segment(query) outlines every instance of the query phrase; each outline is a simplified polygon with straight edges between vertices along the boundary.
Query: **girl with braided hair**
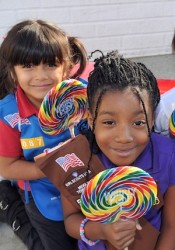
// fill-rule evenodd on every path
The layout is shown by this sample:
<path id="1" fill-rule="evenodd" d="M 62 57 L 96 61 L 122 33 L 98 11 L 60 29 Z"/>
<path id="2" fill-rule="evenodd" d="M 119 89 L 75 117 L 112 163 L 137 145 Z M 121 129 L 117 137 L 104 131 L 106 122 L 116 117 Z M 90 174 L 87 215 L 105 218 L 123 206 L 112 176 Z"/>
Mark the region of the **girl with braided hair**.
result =
<path id="1" fill-rule="evenodd" d="M 173 250 L 175 246 L 175 145 L 174 140 L 152 132 L 154 121 L 154 113 L 160 100 L 160 95 L 156 80 L 151 71 L 144 65 L 140 63 L 136 63 L 119 55 L 118 52 L 112 52 L 95 60 L 94 70 L 91 73 L 88 79 L 88 91 L 87 89 L 89 110 L 88 122 L 91 128 L 90 134 L 88 137 L 92 154 L 97 154 L 100 159 L 106 168 L 112 168 L 120 166 L 136 166 L 148 172 L 156 181 L 160 190 L 159 201 L 162 194 L 163 200 L 158 207 L 153 207 L 144 217 L 149 224 L 157 234 L 151 247 L 150 242 L 154 236 L 152 233 L 145 242 L 142 237 L 137 238 L 137 234 L 144 231 L 144 224 L 139 225 L 133 220 L 124 221 L 120 220 L 113 223 L 102 224 L 84 219 L 84 215 L 62 194 L 62 199 L 66 229 L 69 235 L 80 240 L 78 248 L 82 250 L 87 249 L 96 250 L 115 249 L 122 250 L 126 248 L 134 250 L 139 249 L 146 250 L 165 250 L 163 249 Z M 84 236 L 80 235 L 80 226 L 84 228 Z M 135 248 L 136 237 L 139 242 L 139 248 Z"/>

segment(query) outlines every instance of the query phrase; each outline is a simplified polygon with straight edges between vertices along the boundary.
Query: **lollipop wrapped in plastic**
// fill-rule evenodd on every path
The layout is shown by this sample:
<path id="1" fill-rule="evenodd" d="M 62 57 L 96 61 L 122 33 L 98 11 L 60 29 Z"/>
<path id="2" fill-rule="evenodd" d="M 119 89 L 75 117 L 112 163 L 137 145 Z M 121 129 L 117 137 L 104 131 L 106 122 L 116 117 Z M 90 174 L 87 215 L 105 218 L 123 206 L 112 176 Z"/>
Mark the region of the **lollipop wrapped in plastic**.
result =
<path id="1" fill-rule="evenodd" d="M 64 131 L 69 128 L 70 130 L 80 122 L 81 120 L 86 119 L 87 115 L 87 86 L 83 83 L 77 80 L 73 79 L 69 79 L 59 83 L 48 92 L 43 101 L 40 108 L 38 117 L 41 128 L 43 132 L 47 134 L 54 135 L 58 134 Z"/>
<path id="2" fill-rule="evenodd" d="M 170 136 L 173 137 L 175 137 L 175 110 L 174 110 L 171 115 L 169 123 L 170 132 Z"/>
<path id="3" fill-rule="evenodd" d="M 89 220 L 98 222 L 103 223 L 111 223 L 116 221 L 120 218 L 125 220 L 132 219 L 137 219 L 141 217 L 149 211 L 152 206 L 156 204 L 157 198 L 157 186 L 154 180 L 148 173 L 141 169 L 136 167 L 129 166 L 116 167 L 118 168 L 107 169 L 101 172 L 88 182 L 81 196 L 81 200 L 80 204 L 82 212 Z"/>

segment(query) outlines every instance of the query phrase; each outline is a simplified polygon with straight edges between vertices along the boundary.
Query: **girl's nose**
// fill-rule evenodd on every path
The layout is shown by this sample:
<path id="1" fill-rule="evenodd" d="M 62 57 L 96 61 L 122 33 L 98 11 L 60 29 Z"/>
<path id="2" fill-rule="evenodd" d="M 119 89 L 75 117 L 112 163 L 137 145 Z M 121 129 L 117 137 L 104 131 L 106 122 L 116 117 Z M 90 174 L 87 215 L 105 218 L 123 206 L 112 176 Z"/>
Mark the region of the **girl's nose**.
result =
<path id="1" fill-rule="evenodd" d="M 36 67 L 35 75 L 35 79 L 39 80 L 48 79 L 48 76 L 47 71 L 43 64 L 41 64 Z"/>
<path id="2" fill-rule="evenodd" d="M 121 124 L 117 126 L 116 129 L 115 140 L 119 143 L 128 143 L 133 141 L 133 137 L 131 129 L 129 125 L 123 125 Z"/>

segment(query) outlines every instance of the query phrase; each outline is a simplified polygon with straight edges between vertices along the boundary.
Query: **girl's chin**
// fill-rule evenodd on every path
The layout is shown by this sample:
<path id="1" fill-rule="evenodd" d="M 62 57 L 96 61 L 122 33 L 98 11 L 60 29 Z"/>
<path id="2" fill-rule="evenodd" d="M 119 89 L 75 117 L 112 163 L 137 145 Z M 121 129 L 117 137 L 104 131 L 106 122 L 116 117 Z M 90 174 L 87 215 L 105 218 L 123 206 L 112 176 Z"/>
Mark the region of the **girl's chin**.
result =
<path id="1" fill-rule="evenodd" d="M 133 165 L 133 161 L 129 161 L 128 159 L 128 161 L 124 160 L 115 161 L 117 160 L 113 161 L 113 165 L 114 164 L 117 166 L 132 166 Z"/>

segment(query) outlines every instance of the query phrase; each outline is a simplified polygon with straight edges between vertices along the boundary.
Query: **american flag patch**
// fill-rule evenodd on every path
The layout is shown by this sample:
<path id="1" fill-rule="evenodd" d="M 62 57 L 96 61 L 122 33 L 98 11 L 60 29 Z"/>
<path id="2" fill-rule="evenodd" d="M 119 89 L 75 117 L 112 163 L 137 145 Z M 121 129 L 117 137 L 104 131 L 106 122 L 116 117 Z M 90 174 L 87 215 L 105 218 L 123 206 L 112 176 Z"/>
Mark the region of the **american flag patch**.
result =
<path id="1" fill-rule="evenodd" d="M 63 157 L 60 157 L 55 160 L 63 169 L 66 173 L 71 166 L 72 168 L 78 166 L 84 166 L 84 164 L 73 152 L 72 154 L 68 154 Z"/>
<path id="2" fill-rule="evenodd" d="M 31 124 L 29 120 L 26 118 L 20 118 L 19 113 L 13 113 L 15 114 L 10 114 L 4 117 L 5 120 L 9 123 L 12 128 L 13 128 L 18 124 L 22 125 L 25 124 Z"/>

